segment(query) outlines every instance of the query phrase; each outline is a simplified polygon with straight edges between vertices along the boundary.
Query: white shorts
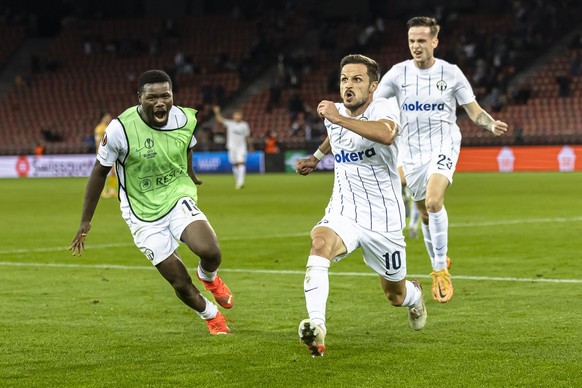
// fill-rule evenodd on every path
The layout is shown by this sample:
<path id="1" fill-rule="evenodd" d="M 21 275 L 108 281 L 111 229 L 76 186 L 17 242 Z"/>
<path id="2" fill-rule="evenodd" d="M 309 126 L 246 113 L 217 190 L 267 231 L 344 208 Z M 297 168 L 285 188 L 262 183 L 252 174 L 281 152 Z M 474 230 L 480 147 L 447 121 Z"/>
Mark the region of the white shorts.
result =
<path id="1" fill-rule="evenodd" d="M 381 277 L 392 282 L 398 282 L 406 277 L 406 245 L 402 232 L 378 232 L 367 229 L 359 225 L 352 220 L 342 216 L 332 215 L 327 215 L 313 228 L 320 227 L 327 227 L 334 231 L 342 240 L 347 249 L 347 252 L 332 259 L 335 262 L 339 261 L 361 246 L 364 262 Z"/>
<path id="2" fill-rule="evenodd" d="M 231 148 L 228 150 L 228 154 L 229 162 L 232 164 L 238 164 L 245 163 L 247 159 L 247 149 L 244 147 L 237 147 L 235 148 Z"/>
<path id="3" fill-rule="evenodd" d="M 154 222 L 145 222 L 138 219 L 129 211 L 122 215 L 128 226 L 134 239 L 134 243 L 151 262 L 156 265 L 171 256 L 174 251 L 178 248 L 181 235 L 186 227 L 194 221 L 202 220 L 207 221 L 207 219 L 203 212 L 198 208 L 192 198 L 186 197 L 182 197 L 177 203 L 173 209 L 164 217 Z"/>
<path id="4" fill-rule="evenodd" d="M 445 176 L 451 185 L 453 181 L 453 176 L 459 156 L 459 149 L 455 148 L 444 152 L 434 154 L 428 163 L 417 165 L 404 164 L 403 167 L 405 179 L 408 187 L 411 191 L 413 201 L 420 201 L 426 199 L 426 191 L 429 178 L 434 174 L 439 174 Z"/>

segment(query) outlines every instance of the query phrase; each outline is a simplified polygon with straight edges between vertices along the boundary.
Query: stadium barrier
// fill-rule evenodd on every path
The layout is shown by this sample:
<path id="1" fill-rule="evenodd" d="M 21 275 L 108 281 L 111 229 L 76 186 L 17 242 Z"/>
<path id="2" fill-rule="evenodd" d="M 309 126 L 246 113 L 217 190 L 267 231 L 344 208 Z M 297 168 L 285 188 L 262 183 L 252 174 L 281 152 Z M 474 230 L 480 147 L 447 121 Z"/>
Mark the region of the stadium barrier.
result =
<path id="1" fill-rule="evenodd" d="M 193 157 L 193 166 L 196 173 L 232 173 L 232 167 L 228 159 L 228 153 L 223 151 L 219 151 L 215 152 L 194 152 Z M 247 173 L 265 173 L 265 163 L 264 152 L 260 151 L 248 152 L 246 166 Z"/>
<path id="2" fill-rule="evenodd" d="M 523 171 L 582 171 L 582 146 L 521 146 L 517 147 L 462 147 L 457 167 L 457 172 L 496 171 L 502 172 Z M 84 177 L 89 176 L 95 161 L 95 154 L 73 155 L 13 156 L 0 156 L 0 178 L 6 178 L 29 177 L 33 178 L 52 177 Z M 282 154 L 266 156 L 261 150 L 249 153 L 247 161 L 247 172 L 252 173 L 278 172 L 283 171 L 290 173 L 295 173 L 295 160 L 307 157 L 310 153 L 304 150 L 289 150 Z M 228 160 L 228 152 L 195 152 L 193 158 L 193 165 L 197 173 L 231 173 L 231 166 Z M 316 168 L 319 171 L 332 171 L 334 166 L 334 156 L 326 155 Z"/>
<path id="3" fill-rule="evenodd" d="M 95 154 L 75 154 L 71 155 L 16 156 L 0 156 L 0 178 L 14 178 L 73 177 L 85 177 L 89 176 L 96 159 Z M 193 165 L 197 173 L 233 173 L 228 158 L 227 152 L 196 152 L 193 157 Z M 265 173 L 264 152 L 256 151 L 248 154 L 247 165 L 247 172 L 254 173 Z"/>
<path id="4" fill-rule="evenodd" d="M 462 147 L 456 171 L 460 172 L 495 171 L 503 172 L 522 171 L 582 171 L 582 146 L 567 146 L 531 146 L 509 147 Z M 285 152 L 285 172 L 295 173 L 295 161 L 306 157 L 311 154 L 303 150 L 290 150 Z M 316 169 L 320 171 L 333 170 L 334 159 L 332 155 L 326 155 L 318 165 Z"/>
<path id="5" fill-rule="evenodd" d="M 527 146 L 505 147 L 462 147 L 456 171 L 462 172 L 463 171 L 497 171 L 502 172 L 525 171 L 582 171 L 582 146 L 566 146 Z"/>

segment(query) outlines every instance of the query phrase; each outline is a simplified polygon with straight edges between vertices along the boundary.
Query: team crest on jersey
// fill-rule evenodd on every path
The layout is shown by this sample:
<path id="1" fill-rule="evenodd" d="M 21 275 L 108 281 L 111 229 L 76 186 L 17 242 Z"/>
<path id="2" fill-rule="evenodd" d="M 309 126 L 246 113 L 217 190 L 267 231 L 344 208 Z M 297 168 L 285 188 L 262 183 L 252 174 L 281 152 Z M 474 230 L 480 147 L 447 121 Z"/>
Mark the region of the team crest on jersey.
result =
<path id="1" fill-rule="evenodd" d="M 141 247 L 142 251 L 147 258 L 151 261 L 153 261 L 155 257 L 154 256 L 154 252 L 150 249 L 145 247 Z"/>
<path id="2" fill-rule="evenodd" d="M 441 91 L 444 91 L 447 87 L 447 85 L 445 81 L 443 80 L 439 80 L 436 84 L 437 89 Z"/>
<path id="3" fill-rule="evenodd" d="M 107 144 L 107 133 L 105 133 L 102 139 L 101 145 L 104 146 Z"/>

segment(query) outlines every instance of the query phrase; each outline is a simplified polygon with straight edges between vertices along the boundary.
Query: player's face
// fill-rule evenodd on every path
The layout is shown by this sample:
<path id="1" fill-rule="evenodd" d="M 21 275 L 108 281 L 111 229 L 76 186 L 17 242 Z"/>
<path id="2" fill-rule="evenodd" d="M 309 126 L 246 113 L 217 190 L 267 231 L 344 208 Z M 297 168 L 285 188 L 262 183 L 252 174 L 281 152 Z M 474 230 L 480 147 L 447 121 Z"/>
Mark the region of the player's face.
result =
<path id="1" fill-rule="evenodd" d="M 240 111 L 237 111 L 233 112 L 233 120 L 240 122 L 242 120 L 243 116 L 242 112 Z"/>
<path id="2" fill-rule="evenodd" d="M 142 92 L 139 95 L 139 100 L 142 108 L 140 113 L 142 117 L 147 124 L 153 127 L 162 127 L 167 124 L 170 110 L 173 104 L 173 96 L 172 91 L 168 82 L 163 82 L 159 83 L 153 83 L 145 85 Z"/>
<path id="3" fill-rule="evenodd" d="M 410 51 L 415 64 L 420 68 L 429 68 L 434 62 L 434 50 L 438 44 L 438 38 L 434 37 L 430 34 L 430 27 L 419 26 L 417 27 L 411 27 L 408 32 L 408 42 Z"/>
<path id="4" fill-rule="evenodd" d="M 378 82 L 376 81 L 371 83 L 367 71 L 366 65 L 362 64 L 347 64 L 342 68 L 340 78 L 340 92 L 344 106 L 353 112 L 368 102 L 372 100 L 374 90 L 376 89 Z"/>

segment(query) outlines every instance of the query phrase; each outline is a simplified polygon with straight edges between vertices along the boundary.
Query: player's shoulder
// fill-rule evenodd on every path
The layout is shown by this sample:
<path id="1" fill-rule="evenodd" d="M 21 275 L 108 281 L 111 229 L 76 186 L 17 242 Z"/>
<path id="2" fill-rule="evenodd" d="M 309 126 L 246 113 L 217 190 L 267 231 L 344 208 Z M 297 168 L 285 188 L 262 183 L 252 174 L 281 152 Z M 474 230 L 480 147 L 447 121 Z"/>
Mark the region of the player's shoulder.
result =
<path id="1" fill-rule="evenodd" d="M 399 115 L 399 110 L 397 102 L 396 97 L 392 97 L 386 98 L 382 97 L 378 97 L 373 100 L 367 108 L 366 111 L 369 119 L 374 120 L 384 118 L 388 118 L 391 120 L 396 120 Z"/>
<path id="2" fill-rule="evenodd" d="M 435 58 L 435 63 L 434 67 L 438 69 L 444 69 L 445 71 L 454 72 L 461 71 L 458 65 L 449 62 L 443 59 L 437 58 Z"/>
<path id="3" fill-rule="evenodd" d="M 389 70 L 388 73 L 399 73 L 404 72 L 406 68 L 413 67 L 415 66 L 412 59 L 408 59 L 397 63 L 392 66 Z"/>
<path id="4" fill-rule="evenodd" d="M 391 101 L 395 98 L 393 97 L 387 98 L 383 97 L 379 97 L 373 99 L 368 108 L 369 109 L 375 109 L 376 107 L 380 107 L 387 106 L 391 105 Z"/>
<path id="5" fill-rule="evenodd" d="M 109 138 L 116 137 L 114 138 L 120 137 L 121 139 L 121 137 L 125 138 L 124 131 L 124 127 L 122 123 L 119 119 L 118 117 L 114 118 L 113 118 L 107 126 L 105 130 L 105 132 Z"/>

